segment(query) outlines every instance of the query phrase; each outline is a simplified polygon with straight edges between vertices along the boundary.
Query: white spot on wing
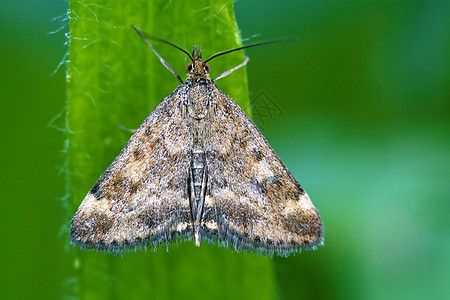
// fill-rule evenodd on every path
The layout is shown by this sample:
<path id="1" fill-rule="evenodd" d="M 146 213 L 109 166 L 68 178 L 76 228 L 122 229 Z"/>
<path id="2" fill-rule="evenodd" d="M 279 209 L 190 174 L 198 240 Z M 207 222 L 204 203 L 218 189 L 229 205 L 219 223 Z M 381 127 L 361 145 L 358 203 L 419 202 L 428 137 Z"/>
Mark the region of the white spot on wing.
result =
<path id="1" fill-rule="evenodd" d="M 205 199 L 205 205 L 209 206 L 213 206 L 214 204 L 214 198 L 209 196 L 206 196 Z"/>
<path id="2" fill-rule="evenodd" d="M 261 161 L 260 163 L 259 161 L 259 167 L 260 173 L 265 175 L 271 182 L 274 177 L 274 175 L 270 168 L 269 164 L 265 161 Z"/>
<path id="3" fill-rule="evenodd" d="M 185 230 L 189 225 L 189 223 L 178 223 L 176 229 L 176 230 L 180 232 Z"/>
<path id="4" fill-rule="evenodd" d="M 203 224 L 209 229 L 212 230 L 217 230 L 218 228 L 218 227 L 217 223 L 212 221 L 209 221 Z"/>
<path id="5" fill-rule="evenodd" d="M 81 205 L 80 204 L 80 209 L 82 209 L 88 212 L 93 213 L 91 212 L 100 213 L 107 213 L 109 210 L 109 203 L 107 199 L 103 199 L 97 200 L 97 199 L 93 194 L 89 193 L 83 201 Z"/>
<path id="6" fill-rule="evenodd" d="M 301 195 L 299 200 L 288 200 L 286 203 L 284 210 L 284 214 L 286 215 L 294 213 L 297 211 L 302 210 L 309 210 L 314 209 L 314 207 L 309 197 L 306 193 L 305 193 Z"/>

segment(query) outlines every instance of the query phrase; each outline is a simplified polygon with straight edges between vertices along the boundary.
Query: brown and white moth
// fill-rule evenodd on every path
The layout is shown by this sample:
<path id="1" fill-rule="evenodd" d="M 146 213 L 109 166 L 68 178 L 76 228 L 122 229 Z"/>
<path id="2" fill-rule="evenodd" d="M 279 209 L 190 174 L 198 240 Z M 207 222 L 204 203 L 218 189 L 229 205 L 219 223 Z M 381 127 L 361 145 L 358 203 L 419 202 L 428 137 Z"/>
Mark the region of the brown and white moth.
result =
<path id="1" fill-rule="evenodd" d="M 131 137 L 125 147 L 88 193 L 71 222 L 70 236 L 73 243 L 84 248 L 116 252 L 138 247 L 153 247 L 180 239 L 194 240 L 197 246 L 203 241 L 231 247 L 239 251 L 244 250 L 263 254 L 287 256 L 292 252 L 306 248 L 313 249 L 323 244 L 323 226 L 319 215 L 307 194 L 286 167 L 254 124 L 232 98 L 220 91 L 214 82 L 246 64 L 248 57 L 243 63 L 212 80 L 209 76 L 210 67 L 207 62 L 220 55 L 255 45 L 246 46 L 223 52 L 203 61 L 199 47 L 194 47 L 192 55 L 179 47 L 163 40 L 186 53 L 192 61 L 186 65 L 187 78 L 185 83 L 160 56 L 140 31 L 133 26 L 160 59 L 164 66 L 176 76 L 180 83 L 173 93 L 161 101 Z"/>

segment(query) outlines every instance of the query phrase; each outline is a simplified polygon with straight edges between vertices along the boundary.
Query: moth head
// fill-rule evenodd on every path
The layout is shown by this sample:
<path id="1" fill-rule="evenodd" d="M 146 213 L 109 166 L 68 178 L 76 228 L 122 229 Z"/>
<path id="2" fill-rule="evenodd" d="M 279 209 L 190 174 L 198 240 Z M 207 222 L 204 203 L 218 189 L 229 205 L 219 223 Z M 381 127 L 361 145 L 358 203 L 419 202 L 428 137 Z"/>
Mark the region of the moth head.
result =
<path id="1" fill-rule="evenodd" d="M 207 62 L 203 62 L 202 60 L 201 51 L 199 46 L 194 46 L 192 54 L 192 58 L 191 62 L 187 63 L 185 67 L 185 71 L 187 76 L 187 79 L 209 79 L 210 67 L 210 66 Z"/>
<path id="2" fill-rule="evenodd" d="M 187 75 L 192 75 L 196 74 L 200 75 L 202 74 L 209 75 L 210 71 L 210 65 L 207 63 L 205 63 L 200 60 L 201 61 L 196 61 L 187 63 L 185 67 L 185 71 Z"/>

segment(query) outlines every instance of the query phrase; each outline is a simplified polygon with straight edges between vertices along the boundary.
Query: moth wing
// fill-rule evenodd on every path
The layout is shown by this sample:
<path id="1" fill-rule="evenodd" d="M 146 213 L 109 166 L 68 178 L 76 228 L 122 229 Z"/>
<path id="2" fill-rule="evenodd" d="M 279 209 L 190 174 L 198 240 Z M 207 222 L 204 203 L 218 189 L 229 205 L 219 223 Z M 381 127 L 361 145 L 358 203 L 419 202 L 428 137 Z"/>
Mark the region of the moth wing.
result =
<path id="1" fill-rule="evenodd" d="M 131 137 L 125 147 L 92 188 L 79 207 L 71 223 L 71 238 L 72 242 L 85 248 L 93 248 L 113 251 L 148 244 L 155 246 L 161 243 L 169 241 L 179 235 L 189 235 L 190 213 L 188 197 L 186 191 L 190 159 L 190 153 L 189 149 L 192 137 L 183 120 L 183 114 L 182 95 L 176 91 L 164 99 L 151 113 Z"/>
<path id="2" fill-rule="evenodd" d="M 205 203 L 204 229 L 206 238 L 214 240 L 216 234 L 219 241 L 240 250 L 256 251 L 269 254 L 288 255 L 290 252 L 304 248 L 312 248 L 323 243 L 323 226 L 319 214 L 307 194 L 276 154 L 262 134 L 234 100 L 217 89 L 216 93 L 221 93 L 211 108 L 214 110 L 214 117 L 210 119 L 210 134 L 207 147 L 208 187 Z"/>

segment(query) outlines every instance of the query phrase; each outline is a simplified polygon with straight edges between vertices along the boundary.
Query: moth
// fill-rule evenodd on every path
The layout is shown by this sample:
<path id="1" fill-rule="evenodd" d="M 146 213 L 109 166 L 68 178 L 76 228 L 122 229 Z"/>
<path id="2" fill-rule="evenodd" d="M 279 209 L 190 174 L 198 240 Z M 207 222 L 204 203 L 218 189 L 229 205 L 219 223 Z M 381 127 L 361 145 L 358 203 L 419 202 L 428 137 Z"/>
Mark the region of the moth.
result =
<path id="1" fill-rule="evenodd" d="M 193 240 L 198 247 L 203 240 L 232 248 L 238 251 L 257 252 L 261 254 L 286 256 L 293 252 L 306 248 L 313 249 L 323 244 L 323 225 L 317 210 L 312 203 L 308 195 L 276 154 L 262 134 L 235 101 L 219 89 L 214 82 L 246 64 L 248 59 L 238 66 L 223 73 L 214 79 L 210 79 L 210 60 L 224 54 L 265 43 L 254 44 L 222 52 L 203 61 L 199 47 L 194 47 L 192 54 L 169 42 L 154 38 L 178 48 L 189 57 L 190 61 L 186 66 L 186 79 L 184 83 L 179 76 L 156 51 L 143 33 L 133 26 L 168 70 L 174 74 L 180 83 L 173 93 L 163 99 L 143 122 L 131 137 L 124 148 L 92 188 L 82 202 L 71 222 L 70 235 L 72 243 L 83 248 L 117 252 L 142 247 L 156 248 L 159 244 L 167 244 L 178 239 Z"/>

